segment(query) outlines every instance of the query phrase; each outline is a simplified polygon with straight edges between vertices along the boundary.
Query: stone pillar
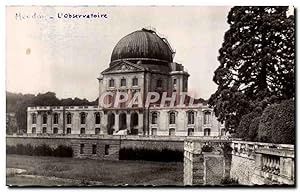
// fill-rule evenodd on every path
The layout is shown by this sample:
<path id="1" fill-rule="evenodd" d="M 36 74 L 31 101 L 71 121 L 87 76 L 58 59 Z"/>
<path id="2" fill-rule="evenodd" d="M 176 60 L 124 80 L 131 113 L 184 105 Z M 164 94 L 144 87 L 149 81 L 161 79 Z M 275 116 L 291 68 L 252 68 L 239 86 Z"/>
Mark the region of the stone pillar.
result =
<path id="1" fill-rule="evenodd" d="M 126 128 L 128 130 L 130 130 L 130 123 L 131 117 L 131 113 L 126 113 L 126 125 L 127 123 Z"/>
<path id="2" fill-rule="evenodd" d="M 116 113 L 115 116 L 115 122 L 114 129 L 115 131 L 119 131 L 119 113 Z"/>
<path id="3" fill-rule="evenodd" d="M 138 113 L 138 130 L 139 128 L 138 133 L 141 134 L 143 133 L 143 114 L 142 113 Z"/>
<path id="4" fill-rule="evenodd" d="M 295 179 L 293 178 L 294 174 L 293 171 L 294 173 L 294 163 L 292 158 L 286 157 L 280 157 L 280 175 L 285 177 L 291 180 Z"/>
<path id="5" fill-rule="evenodd" d="M 42 121 L 42 114 L 40 112 L 38 113 L 37 114 L 36 129 L 36 133 L 41 133 Z"/>
<path id="6" fill-rule="evenodd" d="M 100 132 L 106 135 L 107 135 L 107 128 L 108 118 L 108 114 L 106 113 L 107 114 L 101 113 L 101 126 L 100 124 L 101 128 Z"/>

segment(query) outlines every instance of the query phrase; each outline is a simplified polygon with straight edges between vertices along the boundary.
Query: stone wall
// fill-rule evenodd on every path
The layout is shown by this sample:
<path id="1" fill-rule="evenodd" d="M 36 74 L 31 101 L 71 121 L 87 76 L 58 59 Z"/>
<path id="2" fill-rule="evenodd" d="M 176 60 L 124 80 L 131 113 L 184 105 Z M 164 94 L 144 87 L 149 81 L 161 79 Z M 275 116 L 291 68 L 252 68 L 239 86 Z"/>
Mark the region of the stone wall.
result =
<path id="1" fill-rule="evenodd" d="M 251 185 L 254 184 L 250 181 L 252 181 L 251 177 L 252 178 L 254 174 L 255 162 L 253 158 L 249 158 L 236 155 L 232 155 L 232 162 L 233 162 L 231 166 L 230 173 L 231 178 L 238 180 L 238 183 L 244 185 Z"/>

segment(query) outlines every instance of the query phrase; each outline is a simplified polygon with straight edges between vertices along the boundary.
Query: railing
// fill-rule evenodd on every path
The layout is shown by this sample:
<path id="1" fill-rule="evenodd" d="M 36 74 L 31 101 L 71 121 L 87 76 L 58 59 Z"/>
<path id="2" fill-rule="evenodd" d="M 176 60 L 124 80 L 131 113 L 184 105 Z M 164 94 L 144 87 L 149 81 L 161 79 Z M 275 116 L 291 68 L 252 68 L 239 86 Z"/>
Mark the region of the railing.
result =
<path id="1" fill-rule="evenodd" d="M 263 154 L 262 157 L 262 171 L 270 173 L 277 175 L 281 174 L 280 173 L 280 158 L 279 156 L 269 155 Z"/>

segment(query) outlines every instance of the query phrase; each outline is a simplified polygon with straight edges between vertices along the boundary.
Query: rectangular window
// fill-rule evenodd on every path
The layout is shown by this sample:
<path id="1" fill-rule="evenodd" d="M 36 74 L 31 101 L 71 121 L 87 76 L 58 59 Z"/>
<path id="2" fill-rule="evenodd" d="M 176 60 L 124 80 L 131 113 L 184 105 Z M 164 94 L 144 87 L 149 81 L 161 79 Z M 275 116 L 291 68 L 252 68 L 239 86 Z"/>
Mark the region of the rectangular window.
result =
<path id="1" fill-rule="evenodd" d="M 138 78 L 133 78 L 132 82 L 132 86 L 137 86 L 138 84 Z"/>
<path id="2" fill-rule="evenodd" d="M 71 134 L 71 128 L 67 128 L 67 134 Z"/>
<path id="3" fill-rule="evenodd" d="M 177 79 L 173 79 L 173 85 L 176 85 L 177 83 Z"/>
<path id="4" fill-rule="evenodd" d="M 115 80 L 111 79 L 109 81 L 109 87 L 114 87 L 114 81 Z"/>
<path id="5" fill-rule="evenodd" d="M 126 79 L 121 79 L 121 86 L 126 86 Z"/>
<path id="6" fill-rule="evenodd" d="M 81 134 L 85 134 L 85 128 L 81 128 L 80 133 Z"/>
<path id="7" fill-rule="evenodd" d="M 80 154 L 83 154 L 84 152 L 84 144 L 80 144 Z"/>
<path id="8" fill-rule="evenodd" d="M 109 155 L 109 145 L 105 145 L 105 155 Z"/>
<path id="9" fill-rule="evenodd" d="M 43 132 L 42 130 L 43 133 L 47 133 L 47 128 L 45 127 L 43 127 Z"/>
<path id="10" fill-rule="evenodd" d="M 98 145 L 94 144 L 92 146 L 92 154 L 96 154 L 97 152 L 96 153 L 97 149 L 97 146 Z"/>

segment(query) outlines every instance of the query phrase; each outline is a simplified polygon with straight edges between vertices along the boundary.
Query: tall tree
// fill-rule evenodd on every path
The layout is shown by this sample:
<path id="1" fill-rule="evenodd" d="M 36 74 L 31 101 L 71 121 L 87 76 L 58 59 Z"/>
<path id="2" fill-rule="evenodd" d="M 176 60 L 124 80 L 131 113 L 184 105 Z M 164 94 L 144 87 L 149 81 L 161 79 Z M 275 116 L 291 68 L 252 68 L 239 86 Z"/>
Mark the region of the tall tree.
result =
<path id="1" fill-rule="evenodd" d="M 240 7 L 238 6 L 231 9 L 228 15 L 228 22 L 230 29 L 224 34 L 224 41 L 219 51 L 219 58 L 220 66 L 216 69 L 213 80 L 218 86 L 218 90 L 209 98 L 209 105 L 214 108 L 216 116 L 223 122 L 224 121 L 227 128 L 232 127 L 237 127 L 242 116 L 251 112 L 256 108 L 264 109 L 268 104 L 278 100 L 293 98 L 295 95 L 294 59 L 295 61 L 295 28 L 293 15 L 287 15 L 288 7 L 254 7 L 250 6 Z"/>

